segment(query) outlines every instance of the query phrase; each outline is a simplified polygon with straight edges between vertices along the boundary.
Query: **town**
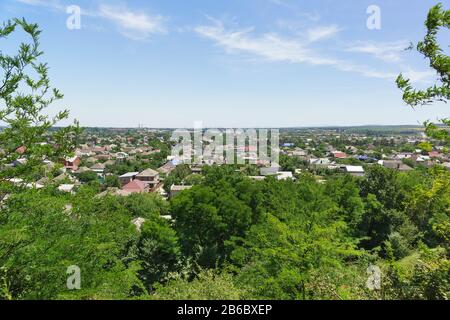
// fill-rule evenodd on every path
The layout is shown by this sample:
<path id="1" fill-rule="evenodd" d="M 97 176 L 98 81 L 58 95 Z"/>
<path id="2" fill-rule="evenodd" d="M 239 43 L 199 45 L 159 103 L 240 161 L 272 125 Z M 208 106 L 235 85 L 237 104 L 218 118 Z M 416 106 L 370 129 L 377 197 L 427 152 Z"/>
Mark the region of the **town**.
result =
<path id="1" fill-rule="evenodd" d="M 26 181 L 13 177 L 9 181 L 16 185 L 25 185 L 38 189 L 50 184 L 56 185 L 59 191 L 74 193 L 80 185 L 94 182 L 98 184 L 100 197 L 107 194 L 125 196 L 135 193 L 156 193 L 167 199 L 192 186 L 201 179 L 202 167 L 214 165 L 231 165 L 252 179 L 261 180 L 271 176 L 279 180 L 290 179 L 295 180 L 300 178 L 302 174 L 309 173 L 319 182 L 324 182 L 329 176 L 347 174 L 358 177 L 364 176 L 365 168 L 372 166 L 381 166 L 401 172 L 410 171 L 416 168 L 427 168 L 440 165 L 450 171 L 450 154 L 448 148 L 438 143 L 431 144 L 421 127 L 385 126 L 387 127 L 372 127 L 281 129 L 279 151 L 279 163 L 258 159 L 257 149 L 246 145 L 242 151 L 247 164 L 225 164 L 209 159 L 188 165 L 189 156 L 172 156 L 171 151 L 175 143 L 170 139 L 173 129 L 113 129 L 87 128 L 81 138 L 81 143 L 72 156 L 55 163 L 44 158 L 42 165 L 44 169 L 41 176 L 37 177 L 35 181 Z M 9 166 L 18 167 L 28 160 L 21 155 L 25 153 L 26 146 L 19 146 L 16 150 L 17 157 Z"/>

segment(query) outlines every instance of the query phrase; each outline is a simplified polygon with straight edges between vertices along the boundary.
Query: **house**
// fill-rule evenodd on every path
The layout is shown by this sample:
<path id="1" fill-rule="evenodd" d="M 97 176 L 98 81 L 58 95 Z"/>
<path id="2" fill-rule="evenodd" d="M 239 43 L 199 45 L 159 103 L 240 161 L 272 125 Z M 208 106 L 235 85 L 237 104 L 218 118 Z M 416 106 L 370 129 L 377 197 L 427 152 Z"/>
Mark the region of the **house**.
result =
<path id="1" fill-rule="evenodd" d="M 154 170 L 149 168 L 136 175 L 136 180 L 138 180 L 146 183 L 149 184 L 152 189 L 159 184 L 159 174 L 158 172 Z"/>
<path id="2" fill-rule="evenodd" d="M 135 179 L 122 187 L 122 190 L 131 193 L 144 193 L 149 192 L 149 184 L 139 180 Z"/>
<path id="3" fill-rule="evenodd" d="M 24 146 L 20 146 L 22 147 L 19 147 L 15 150 L 16 152 L 17 153 L 21 155 L 22 155 L 26 152 L 27 148 Z"/>
<path id="4" fill-rule="evenodd" d="M 432 151 L 428 153 L 429 157 L 432 158 L 438 158 L 442 157 L 442 154 L 436 151 Z"/>
<path id="5" fill-rule="evenodd" d="M 331 161 L 327 158 L 312 159 L 314 158 L 310 159 L 310 164 L 317 167 L 326 167 L 331 164 Z"/>
<path id="6" fill-rule="evenodd" d="M 300 148 L 297 148 L 291 152 L 292 156 L 301 157 L 305 157 L 307 156 L 307 152 L 304 150 Z"/>
<path id="7" fill-rule="evenodd" d="M 108 166 L 113 166 L 117 163 L 116 162 L 115 160 L 109 160 L 103 163 L 105 164 L 103 165 Z"/>
<path id="8" fill-rule="evenodd" d="M 110 188 L 106 188 L 108 189 L 94 197 L 97 198 L 102 198 L 108 195 L 117 196 L 127 196 L 131 194 L 131 192 L 124 190 L 119 189 L 119 188 L 112 187 Z"/>
<path id="9" fill-rule="evenodd" d="M 73 192 L 75 185 L 73 184 L 63 184 L 58 187 L 58 189 L 59 191 L 69 193 L 73 193 Z"/>
<path id="10" fill-rule="evenodd" d="M 277 174 L 279 171 L 279 167 L 277 166 L 273 166 L 269 167 L 264 167 L 260 169 L 260 175 L 263 176 L 277 175 Z"/>
<path id="11" fill-rule="evenodd" d="M 78 168 L 80 164 L 81 161 L 79 157 L 78 156 L 74 156 L 74 157 L 64 159 L 64 167 L 69 170 L 74 171 L 78 170 Z"/>
<path id="12" fill-rule="evenodd" d="M 98 147 L 93 147 L 92 149 L 92 153 L 93 152 L 97 154 L 100 154 L 107 151 L 107 147 L 106 146 L 100 147 L 96 146 Z"/>
<path id="13" fill-rule="evenodd" d="M 97 163 L 90 167 L 91 170 L 100 175 L 102 175 L 104 173 L 106 165 L 102 163 Z"/>
<path id="14" fill-rule="evenodd" d="M 277 173 L 277 180 L 283 180 L 292 179 L 296 179 L 293 176 L 292 172 L 288 171 L 281 171 Z"/>
<path id="15" fill-rule="evenodd" d="M 295 146 L 295 144 L 293 143 L 284 143 L 283 142 L 282 147 L 285 147 L 290 148 Z"/>
<path id="16" fill-rule="evenodd" d="M 27 159 L 25 158 L 19 158 L 15 160 L 14 160 L 12 164 L 14 166 L 12 167 L 17 167 L 23 165 L 25 165 L 27 163 Z"/>
<path id="17" fill-rule="evenodd" d="M 167 174 L 169 174 L 177 167 L 170 161 L 168 162 L 156 170 L 161 174 L 169 175 Z"/>
<path id="18" fill-rule="evenodd" d="M 50 181 L 48 177 L 43 177 L 36 182 L 36 183 L 43 186 L 47 185 Z"/>
<path id="19" fill-rule="evenodd" d="M 356 147 L 352 146 L 346 146 L 345 149 L 350 152 L 352 153 L 356 153 L 358 150 Z"/>
<path id="20" fill-rule="evenodd" d="M 405 164 L 401 161 L 397 160 L 380 160 L 378 163 L 383 166 L 387 168 L 388 168 L 400 171 L 408 171 L 413 170 L 412 168 Z"/>
<path id="21" fill-rule="evenodd" d="M 122 160 L 126 160 L 124 159 L 128 158 L 129 155 L 127 153 L 123 152 L 119 152 L 117 153 L 116 154 L 116 159 L 120 161 Z"/>
<path id="22" fill-rule="evenodd" d="M 423 163 L 428 161 L 431 160 L 430 156 L 424 155 L 415 155 L 411 157 L 411 161 L 412 160 L 416 162 Z"/>
<path id="23" fill-rule="evenodd" d="M 364 176 L 364 168 L 361 166 L 354 166 L 348 165 L 344 167 L 344 171 L 349 174 L 353 176 Z"/>
<path id="24" fill-rule="evenodd" d="M 93 157 L 96 159 L 100 161 L 105 161 L 110 160 L 112 156 L 111 155 L 106 153 L 107 154 L 99 154 Z"/>
<path id="25" fill-rule="evenodd" d="M 337 159 L 346 159 L 348 157 L 346 153 L 339 151 L 336 151 L 332 152 L 333 157 Z"/>
<path id="26" fill-rule="evenodd" d="M 88 168 L 83 166 L 84 167 L 79 167 L 77 171 L 73 173 L 78 174 L 79 174 L 90 171 L 92 170 Z"/>
<path id="27" fill-rule="evenodd" d="M 263 181 L 265 178 L 265 176 L 249 176 L 247 177 L 253 180 L 259 181 Z"/>
<path id="28" fill-rule="evenodd" d="M 398 153 L 400 154 L 396 154 L 393 158 L 393 159 L 400 160 L 404 159 L 408 159 L 412 157 L 412 154 L 410 153 Z"/>
<path id="29" fill-rule="evenodd" d="M 120 176 L 119 175 L 119 180 L 121 184 L 121 185 L 125 185 L 134 180 L 139 173 L 140 172 L 129 172 L 124 174 Z"/>
<path id="30" fill-rule="evenodd" d="M 179 193 L 184 190 L 188 190 L 188 189 L 192 188 L 192 186 L 176 185 L 172 185 L 170 189 L 170 195 L 171 199 L 173 197 Z"/>
<path id="31" fill-rule="evenodd" d="M 52 179 L 53 183 L 54 182 L 60 183 L 61 182 L 67 181 L 76 182 L 76 179 L 74 178 L 70 175 L 66 173 L 63 173 Z"/>
<path id="32" fill-rule="evenodd" d="M 93 157 L 89 157 L 85 160 L 87 164 L 88 163 L 96 163 L 97 161 L 97 159 Z"/>
<path id="33" fill-rule="evenodd" d="M 82 148 L 84 149 L 78 149 L 76 152 L 77 155 L 81 157 L 85 156 L 88 157 L 92 156 L 94 153 L 90 150 L 92 149 L 86 148 Z"/>

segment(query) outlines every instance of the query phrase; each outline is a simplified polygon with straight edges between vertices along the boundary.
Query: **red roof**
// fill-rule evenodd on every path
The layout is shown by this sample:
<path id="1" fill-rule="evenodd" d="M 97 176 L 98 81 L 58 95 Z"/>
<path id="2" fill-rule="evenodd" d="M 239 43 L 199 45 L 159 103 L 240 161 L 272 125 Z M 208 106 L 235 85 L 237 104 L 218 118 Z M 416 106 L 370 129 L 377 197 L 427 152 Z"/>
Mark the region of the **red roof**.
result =
<path id="1" fill-rule="evenodd" d="M 26 151 L 26 147 L 24 146 L 22 146 L 18 148 L 17 147 L 16 152 L 20 154 L 24 154 Z"/>
<path id="2" fill-rule="evenodd" d="M 432 157 L 437 158 L 441 156 L 439 152 L 433 151 L 428 153 L 430 157 Z"/>
<path id="3" fill-rule="evenodd" d="M 347 158 L 347 154 L 343 152 L 333 152 L 333 156 L 336 158 Z"/>
<path id="4" fill-rule="evenodd" d="M 130 182 L 122 187 L 122 190 L 125 190 L 131 192 L 141 193 L 145 191 L 147 187 L 147 185 L 146 183 L 139 180 L 134 180 Z"/>

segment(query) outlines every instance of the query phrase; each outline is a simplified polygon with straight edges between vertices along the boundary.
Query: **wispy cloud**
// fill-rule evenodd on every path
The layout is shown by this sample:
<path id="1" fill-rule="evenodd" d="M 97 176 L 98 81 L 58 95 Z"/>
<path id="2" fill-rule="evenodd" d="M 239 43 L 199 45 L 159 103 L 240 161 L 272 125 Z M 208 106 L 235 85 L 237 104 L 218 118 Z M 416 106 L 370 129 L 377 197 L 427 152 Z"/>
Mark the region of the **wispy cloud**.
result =
<path id="1" fill-rule="evenodd" d="M 404 70 L 403 75 L 413 83 L 431 83 L 432 79 L 436 79 L 438 77 L 437 76 L 436 72 L 429 70 L 425 71 L 421 71 L 410 69 L 412 68 L 407 67 L 405 72 Z"/>
<path id="2" fill-rule="evenodd" d="M 98 15 L 111 21 L 116 24 L 123 35 L 135 40 L 143 40 L 154 34 L 167 32 L 164 24 L 165 18 L 160 15 L 150 15 L 142 12 L 132 11 L 124 7 L 112 6 L 102 4 L 104 5 L 100 5 Z"/>
<path id="3" fill-rule="evenodd" d="M 269 0 L 269 2 L 277 5 L 284 5 L 282 6 L 286 5 L 286 2 L 282 0 Z"/>
<path id="4" fill-rule="evenodd" d="M 134 40 L 144 40 L 155 34 L 166 33 L 167 31 L 164 24 L 167 19 L 161 15 L 151 15 L 141 11 L 134 11 L 129 9 L 125 6 L 119 6 L 103 4 L 100 4 L 98 8 L 91 11 L 82 10 L 83 16 L 88 16 L 92 18 L 103 18 L 117 25 L 119 32 L 123 35 Z M 59 0 L 16 0 L 17 2 L 33 6 L 39 6 L 60 11 L 65 12 L 66 8 Z"/>
<path id="5" fill-rule="evenodd" d="M 221 21 L 209 18 L 214 23 L 206 26 L 199 26 L 194 29 L 199 35 L 214 41 L 218 45 L 225 49 L 227 53 L 238 52 L 245 52 L 259 56 L 269 61 L 296 63 L 302 63 L 319 66 L 331 66 L 341 71 L 358 73 L 368 77 L 391 79 L 395 78 L 395 73 L 384 72 L 373 70 L 367 66 L 359 65 L 343 60 L 332 58 L 322 56 L 308 46 L 309 42 L 298 38 L 288 38 L 282 37 L 275 33 L 266 33 L 256 37 L 253 32 L 253 28 L 249 28 L 240 30 L 227 30 Z"/>
<path id="6" fill-rule="evenodd" d="M 301 9 L 296 2 L 293 3 L 287 0 L 269 0 L 269 3 L 286 9 L 293 13 L 296 17 L 301 19 L 303 20 L 307 20 L 316 22 L 320 20 L 320 16 L 318 12 L 306 12 Z"/>
<path id="7" fill-rule="evenodd" d="M 389 62 L 396 62 L 401 61 L 401 53 L 409 46 L 409 42 L 404 40 L 399 41 L 391 42 L 361 42 L 355 43 L 347 48 L 346 51 L 351 52 L 356 52 L 368 54 L 373 56 L 379 59 Z"/>
<path id="8" fill-rule="evenodd" d="M 64 6 L 57 0 L 16 0 L 17 2 L 25 4 L 34 6 L 38 6 L 45 7 L 58 10 L 64 10 Z"/>
<path id="9" fill-rule="evenodd" d="M 308 39 L 310 42 L 314 42 L 333 37 L 339 32 L 342 30 L 336 25 L 331 25 L 329 26 L 319 26 L 311 28 L 307 30 L 307 35 Z"/>

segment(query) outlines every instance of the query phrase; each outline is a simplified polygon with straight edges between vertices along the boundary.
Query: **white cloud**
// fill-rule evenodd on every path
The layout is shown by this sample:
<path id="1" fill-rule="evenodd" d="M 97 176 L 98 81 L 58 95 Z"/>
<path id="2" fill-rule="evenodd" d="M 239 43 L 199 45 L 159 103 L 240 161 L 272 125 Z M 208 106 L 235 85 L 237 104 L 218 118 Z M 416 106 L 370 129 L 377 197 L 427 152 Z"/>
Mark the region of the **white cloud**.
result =
<path id="1" fill-rule="evenodd" d="M 323 66 L 331 66 L 341 71 L 358 73 L 368 77 L 388 79 L 394 79 L 397 75 L 394 73 L 377 71 L 365 66 L 357 65 L 347 61 L 338 59 L 324 57 L 319 54 L 308 46 L 308 42 L 295 38 L 284 38 L 275 33 L 266 33 L 260 36 L 253 35 L 253 28 L 249 28 L 241 30 L 233 31 L 226 30 L 222 22 L 218 20 L 211 19 L 213 24 L 206 26 L 199 26 L 194 29 L 197 33 L 204 37 L 214 41 L 218 45 L 224 48 L 226 52 L 245 52 L 259 56 L 269 61 L 296 63 L 305 63 L 310 65 Z"/>
<path id="2" fill-rule="evenodd" d="M 122 34 L 132 39 L 138 40 L 142 40 L 147 38 L 153 34 L 166 32 L 164 25 L 165 18 L 160 15 L 150 15 L 140 12 L 135 12 L 123 7 L 119 7 L 107 5 L 100 5 L 98 15 L 111 21 L 118 25 Z"/>
<path id="3" fill-rule="evenodd" d="M 334 36 L 341 30 L 337 25 L 332 25 L 328 26 L 320 26 L 308 29 L 306 33 L 309 41 L 314 42 L 333 37 Z"/>
<path id="4" fill-rule="evenodd" d="M 437 76 L 436 72 L 429 70 L 425 71 L 421 71 L 410 69 L 412 68 L 407 68 L 407 71 L 403 71 L 403 75 L 413 83 L 431 83 L 433 78 L 436 80 Z"/>
<path id="5" fill-rule="evenodd" d="M 140 11 L 133 11 L 123 6 L 117 6 L 101 4 L 97 10 L 91 11 L 82 10 L 83 16 L 89 16 L 93 18 L 103 18 L 112 22 L 118 26 L 120 33 L 129 38 L 136 40 L 144 40 L 154 34 L 167 32 L 164 23 L 166 19 L 160 15 L 150 15 Z M 59 0 L 15 0 L 18 2 L 34 6 L 40 6 L 65 12 L 66 8 Z"/>
<path id="6" fill-rule="evenodd" d="M 29 5 L 36 6 L 48 7 L 49 8 L 59 10 L 63 10 L 64 8 L 64 6 L 57 0 L 16 0 L 17 2 Z"/>
<path id="7" fill-rule="evenodd" d="M 359 42 L 352 45 L 345 50 L 349 52 L 354 52 L 370 54 L 379 59 L 389 62 L 396 62 L 401 61 L 401 53 L 409 46 L 409 42 L 402 40 L 401 41 L 389 42 Z"/>

